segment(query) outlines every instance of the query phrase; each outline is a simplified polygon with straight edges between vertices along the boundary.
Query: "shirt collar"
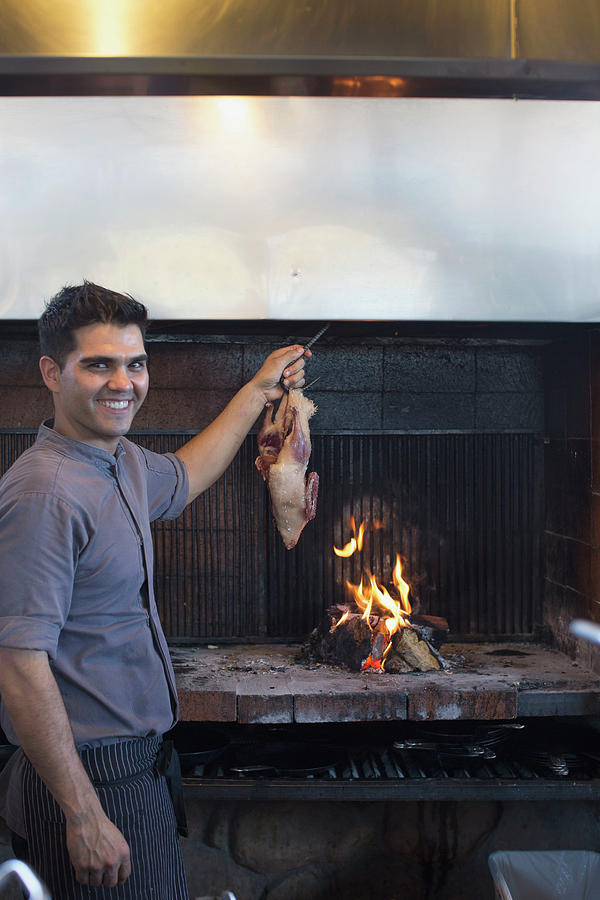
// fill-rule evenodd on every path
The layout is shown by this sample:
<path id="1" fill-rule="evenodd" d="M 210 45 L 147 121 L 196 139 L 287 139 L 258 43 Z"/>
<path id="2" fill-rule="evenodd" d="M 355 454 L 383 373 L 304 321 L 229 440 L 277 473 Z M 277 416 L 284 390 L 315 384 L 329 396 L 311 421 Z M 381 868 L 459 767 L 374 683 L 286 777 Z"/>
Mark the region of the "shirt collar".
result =
<path id="1" fill-rule="evenodd" d="M 39 426 L 37 440 L 50 446 L 72 459 L 93 463 L 102 467 L 114 466 L 121 455 L 127 453 L 120 440 L 114 455 L 98 447 L 62 435 L 53 429 L 53 419 L 48 419 Z"/>

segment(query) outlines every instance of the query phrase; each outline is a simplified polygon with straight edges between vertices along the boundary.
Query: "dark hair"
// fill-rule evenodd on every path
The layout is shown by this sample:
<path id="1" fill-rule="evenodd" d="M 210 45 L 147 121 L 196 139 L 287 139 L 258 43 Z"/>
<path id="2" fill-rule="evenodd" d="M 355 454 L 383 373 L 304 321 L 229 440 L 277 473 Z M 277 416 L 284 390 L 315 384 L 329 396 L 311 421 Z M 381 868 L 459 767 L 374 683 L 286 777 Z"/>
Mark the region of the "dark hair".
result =
<path id="1" fill-rule="evenodd" d="M 85 280 L 81 286 L 66 286 L 47 303 L 45 310 L 38 322 L 38 327 L 41 355 L 51 357 L 63 369 L 68 354 L 76 347 L 74 331 L 85 326 L 100 323 L 114 323 L 121 326 L 136 324 L 144 335 L 148 320 L 146 307 L 129 295 L 115 292 Z"/>

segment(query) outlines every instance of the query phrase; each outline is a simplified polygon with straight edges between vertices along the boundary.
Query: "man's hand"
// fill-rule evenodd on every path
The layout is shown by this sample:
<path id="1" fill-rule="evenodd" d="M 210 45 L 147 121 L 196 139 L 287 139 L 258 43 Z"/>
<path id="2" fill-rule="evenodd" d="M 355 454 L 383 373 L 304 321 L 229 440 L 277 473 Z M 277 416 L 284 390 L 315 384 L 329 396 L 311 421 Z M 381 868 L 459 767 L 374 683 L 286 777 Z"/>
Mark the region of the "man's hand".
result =
<path id="1" fill-rule="evenodd" d="M 283 395 L 284 387 L 288 389 L 301 388 L 305 383 L 304 371 L 305 359 L 312 355 L 310 349 L 305 350 L 301 345 L 293 345 L 275 351 L 269 355 L 250 383 L 263 393 L 266 401 L 275 401 Z"/>
<path id="2" fill-rule="evenodd" d="M 26 755 L 64 812 L 67 825 L 67 848 L 79 882 L 95 887 L 101 885 L 111 887 L 127 879 L 131 871 L 129 848 L 122 834 L 106 817 L 97 794 L 77 753 L 63 700 L 49 665 L 47 654 L 43 651 L 0 648 L 0 691 L 14 729 Z"/>
<path id="3" fill-rule="evenodd" d="M 75 871 L 76 878 L 79 883 L 93 887 L 102 886 L 108 888 L 124 883 L 131 873 L 130 851 L 126 841 L 121 833 L 101 811 L 90 811 L 67 819 L 66 839 L 68 852 Z"/>

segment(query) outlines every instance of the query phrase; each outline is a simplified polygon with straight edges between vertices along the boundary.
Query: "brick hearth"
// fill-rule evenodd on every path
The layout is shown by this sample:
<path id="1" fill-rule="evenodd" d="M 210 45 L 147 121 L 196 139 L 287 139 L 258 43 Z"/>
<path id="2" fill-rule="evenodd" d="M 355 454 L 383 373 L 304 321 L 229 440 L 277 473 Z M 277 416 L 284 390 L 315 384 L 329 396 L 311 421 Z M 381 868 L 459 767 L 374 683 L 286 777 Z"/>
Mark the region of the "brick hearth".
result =
<path id="1" fill-rule="evenodd" d="M 512 719 L 519 716 L 592 715 L 600 714 L 600 686 L 595 675 L 559 651 L 539 645 L 520 643 L 443 645 L 442 652 L 453 664 L 449 671 L 410 675 L 379 673 L 350 673 L 325 664 L 307 664 L 296 661 L 301 645 L 233 645 L 214 648 L 178 646 L 171 649 L 177 680 L 183 721 L 268 724 L 446 719 Z"/>

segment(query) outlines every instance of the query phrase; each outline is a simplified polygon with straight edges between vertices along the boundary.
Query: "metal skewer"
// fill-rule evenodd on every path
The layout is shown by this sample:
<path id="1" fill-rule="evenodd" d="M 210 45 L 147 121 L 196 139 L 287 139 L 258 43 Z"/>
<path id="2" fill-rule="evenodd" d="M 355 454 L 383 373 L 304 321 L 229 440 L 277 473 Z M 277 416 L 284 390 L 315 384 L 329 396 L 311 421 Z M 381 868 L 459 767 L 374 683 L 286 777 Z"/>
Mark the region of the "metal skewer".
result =
<path id="1" fill-rule="evenodd" d="M 301 359 L 307 349 L 310 349 L 316 342 L 327 330 L 330 326 L 331 323 L 327 323 L 303 346 L 303 353 L 288 365 L 292 365 L 300 359 Z M 281 386 L 288 392 L 289 388 L 283 384 L 283 375 L 280 380 Z M 315 383 L 318 379 L 318 378 L 303 387 L 305 389 Z"/>
<path id="2" fill-rule="evenodd" d="M 330 326 L 331 323 L 327 323 L 321 328 L 313 338 L 309 340 L 309 341 L 304 347 L 304 351 L 311 348 L 314 343 L 321 337 Z"/>
<path id="3" fill-rule="evenodd" d="M 307 384 L 303 386 L 302 390 L 306 390 L 314 385 L 321 377 L 322 376 L 317 376 L 317 377 Z"/>

